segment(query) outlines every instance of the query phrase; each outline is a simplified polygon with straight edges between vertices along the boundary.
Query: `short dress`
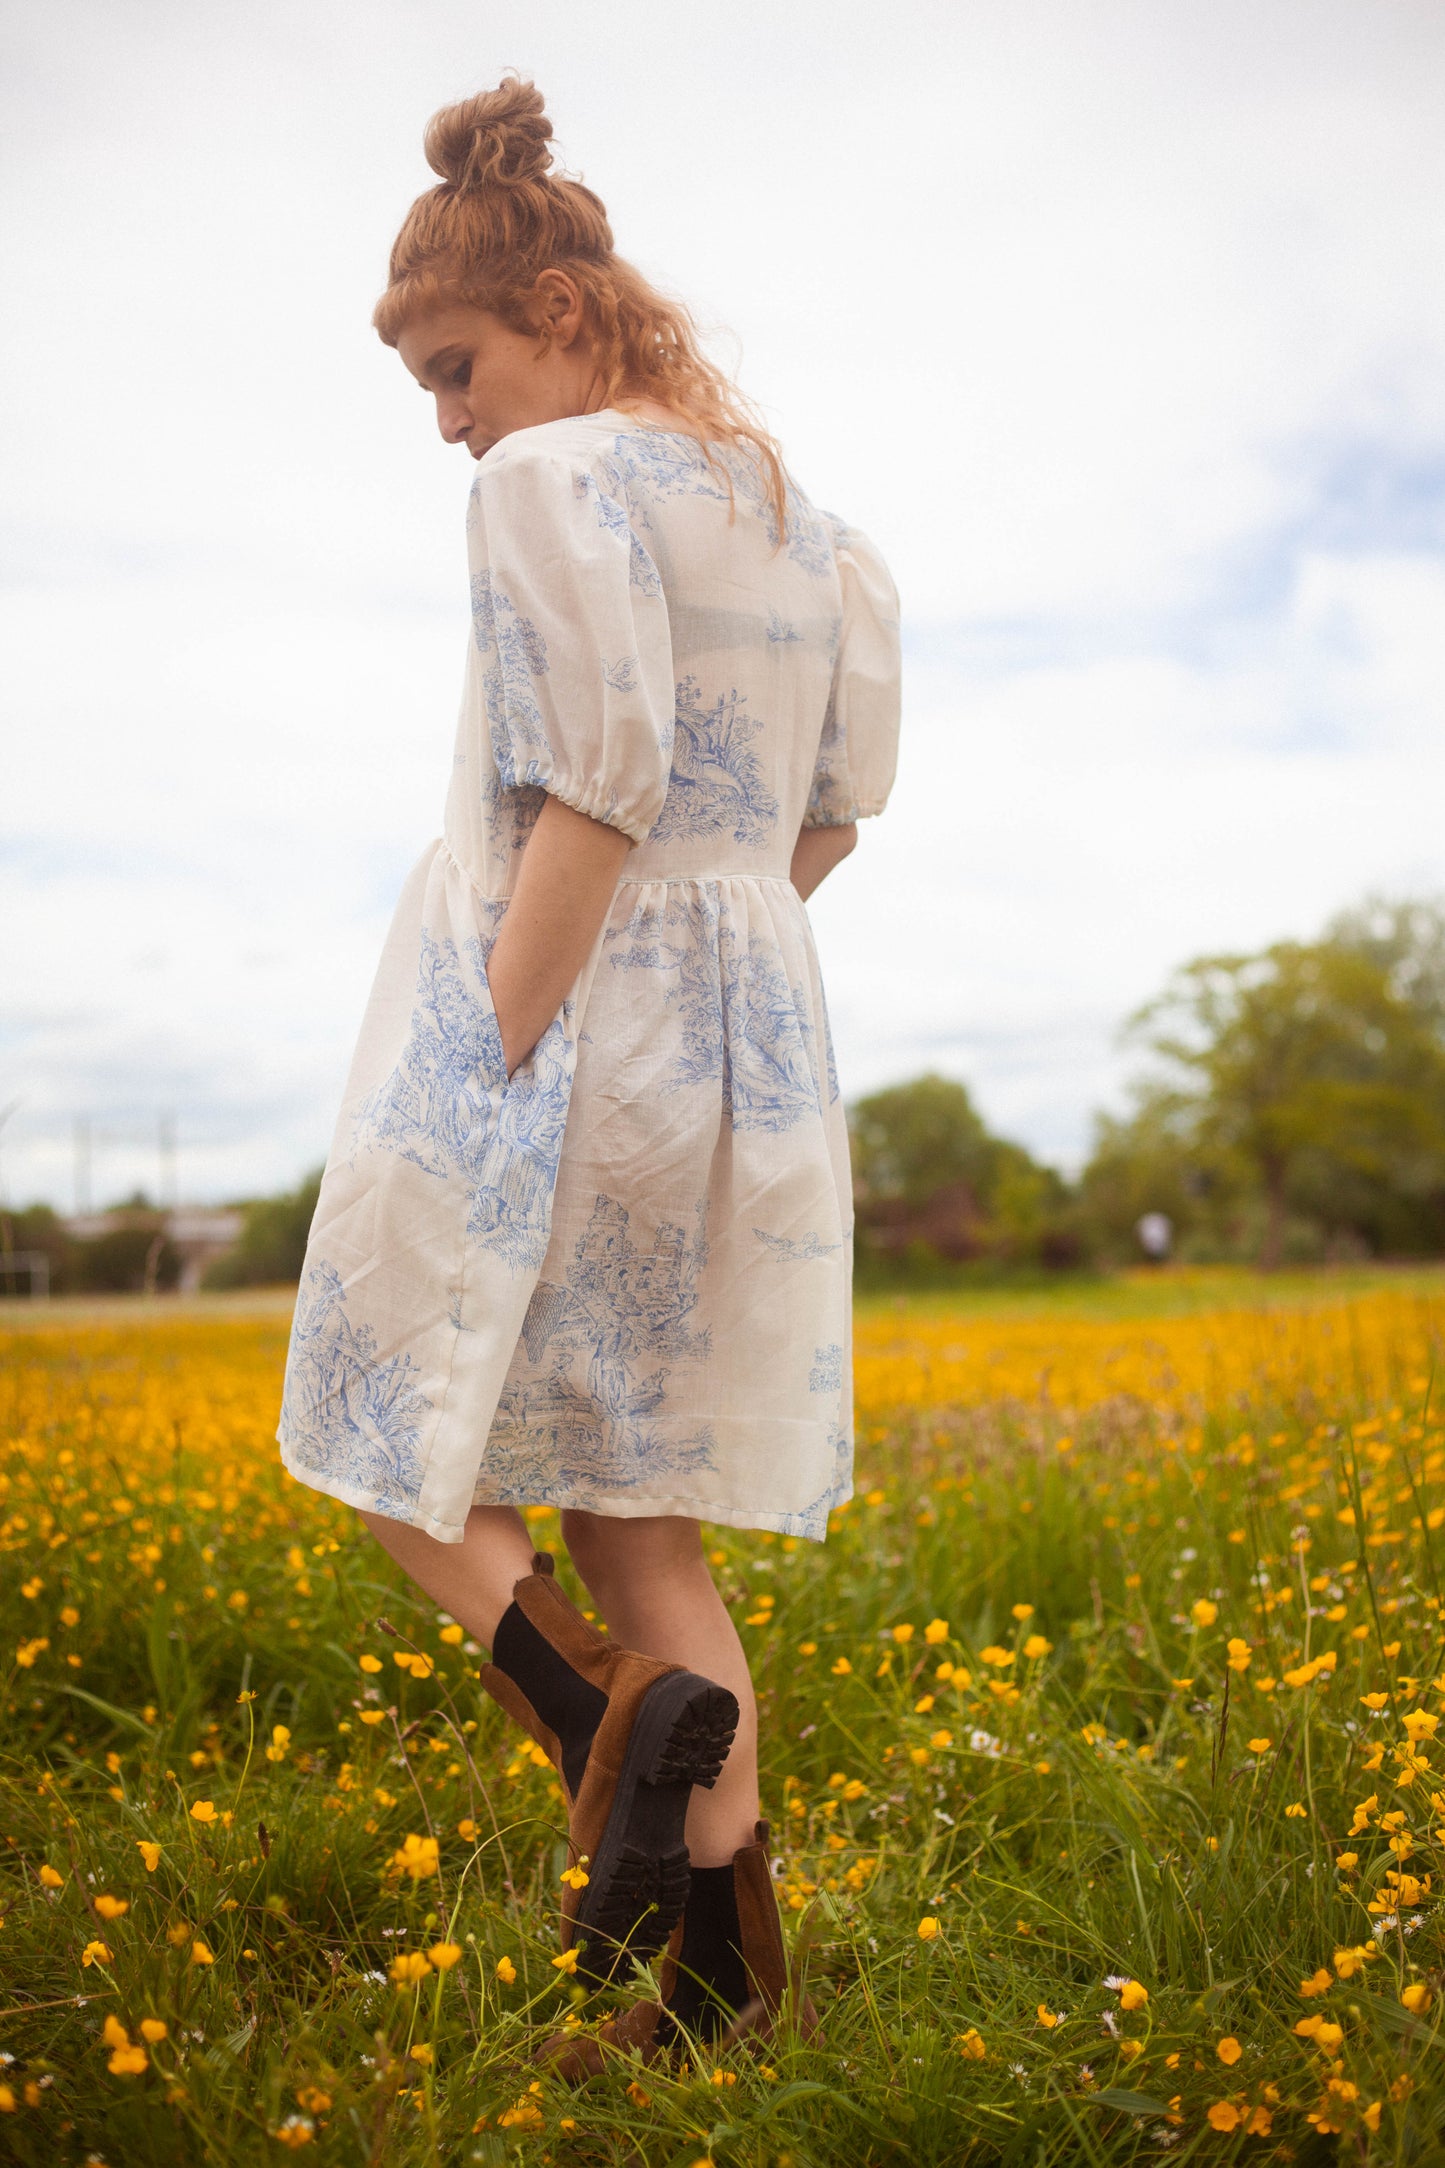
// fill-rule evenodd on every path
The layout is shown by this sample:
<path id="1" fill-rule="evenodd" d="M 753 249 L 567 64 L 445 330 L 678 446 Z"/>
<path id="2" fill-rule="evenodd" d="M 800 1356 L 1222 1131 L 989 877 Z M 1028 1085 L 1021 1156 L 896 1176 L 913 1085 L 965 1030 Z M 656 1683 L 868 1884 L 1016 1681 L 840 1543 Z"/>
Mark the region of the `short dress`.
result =
<path id="1" fill-rule="evenodd" d="M 847 1134 L 813 939 L 789 863 L 801 827 L 846 824 L 882 810 L 894 775 L 899 714 L 898 599 L 874 546 L 791 487 L 782 535 L 751 452 L 652 427 L 609 409 L 511 433 L 479 462 L 468 505 L 473 627 L 444 830 L 406 879 L 365 1014 L 309 1240 L 290 1343 L 279 1435 L 285 1467 L 307 1486 L 458 1542 L 473 1503 L 547 1504 L 614 1516 L 681 1515 L 818 1539 L 851 1487 L 851 1190 Z M 634 843 L 586 969 L 532 1052 L 508 1078 L 486 970 L 529 833 L 547 793 L 625 834 Z"/>

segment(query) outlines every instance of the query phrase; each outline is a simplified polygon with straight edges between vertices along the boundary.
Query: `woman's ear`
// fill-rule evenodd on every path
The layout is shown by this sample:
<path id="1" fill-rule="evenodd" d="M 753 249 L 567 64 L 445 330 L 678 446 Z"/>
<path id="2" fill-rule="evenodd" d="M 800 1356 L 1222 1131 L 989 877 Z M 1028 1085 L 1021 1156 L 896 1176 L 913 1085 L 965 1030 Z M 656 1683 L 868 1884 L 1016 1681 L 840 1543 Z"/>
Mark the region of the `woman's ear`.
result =
<path id="1" fill-rule="evenodd" d="M 582 329 L 583 307 L 581 292 L 574 278 L 562 269 L 550 268 L 540 274 L 534 287 L 533 302 L 539 332 L 545 348 L 552 345 L 564 350 L 574 342 Z"/>

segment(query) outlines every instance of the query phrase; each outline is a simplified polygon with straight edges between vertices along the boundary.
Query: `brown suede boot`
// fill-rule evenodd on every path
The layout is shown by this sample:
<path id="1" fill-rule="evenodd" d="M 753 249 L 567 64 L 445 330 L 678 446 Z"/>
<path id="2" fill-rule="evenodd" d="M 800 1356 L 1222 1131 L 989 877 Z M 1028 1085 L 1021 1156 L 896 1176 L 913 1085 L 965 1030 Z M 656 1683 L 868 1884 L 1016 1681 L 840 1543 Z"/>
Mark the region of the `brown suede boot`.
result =
<path id="1" fill-rule="evenodd" d="M 759 1820 L 753 1843 L 738 1850 L 732 1862 L 743 1966 L 749 1992 L 744 2002 L 710 2042 L 714 2053 L 745 2041 L 763 2047 L 771 2041 L 788 2004 L 799 2038 L 807 2040 L 818 2032 L 817 2010 L 796 1979 L 790 1979 L 777 1898 L 768 1857 L 769 1824 Z M 595 2034 L 558 2033 L 547 2040 L 533 2058 L 567 2082 L 580 2083 L 602 2071 L 609 2055 L 630 2055 L 635 2049 L 648 2064 L 666 2055 L 682 2058 L 688 2051 L 688 2038 L 673 2018 L 672 2005 L 679 1997 L 679 1968 L 686 1921 L 674 1930 L 658 1975 L 660 1999 L 643 2001 L 602 2025 Z"/>
<path id="2" fill-rule="evenodd" d="M 579 1946 L 578 1976 L 597 1983 L 608 1979 L 624 1959 L 649 1959 L 664 1944 L 682 1912 L 690 1871 L 683 1829 L 692 1786 L 714 1784 L 735 1733 L 739 1706 L 730 1691 L 681 1667 L 616 1646 L 589 1624 L 558 1586 L 549 1554 L 537 1553 L 531 1573 L 515 1583 L 513 1601 L 543 1643 L 549 1667 L 559 1658 L 601 1712 L 582 1761 L 545 1722 L 515 1678 L 492 1662 L 482 1667 L 482 1685 L 540 1746 L 558 1771 L 568 1809 L 569 1867 L 582 1870 L 583 1887 L 563 1884 L 561 1947 Z"/>

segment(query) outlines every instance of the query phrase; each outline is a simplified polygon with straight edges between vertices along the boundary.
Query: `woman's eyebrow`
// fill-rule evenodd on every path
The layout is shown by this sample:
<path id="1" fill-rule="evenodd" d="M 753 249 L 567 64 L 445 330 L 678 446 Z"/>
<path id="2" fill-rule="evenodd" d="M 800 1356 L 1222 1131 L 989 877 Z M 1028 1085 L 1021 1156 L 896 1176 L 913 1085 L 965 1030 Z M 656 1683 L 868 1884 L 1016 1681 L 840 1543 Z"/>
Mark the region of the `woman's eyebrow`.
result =
<path id="1" fill-rule="evenodd" d="M 423 366 L 423 374 L 428 377 L 435 373 L 450 357 L 454 357 L 460 353 L 462 349 L 451 347 L 445 347 L 429 357 Z"/>

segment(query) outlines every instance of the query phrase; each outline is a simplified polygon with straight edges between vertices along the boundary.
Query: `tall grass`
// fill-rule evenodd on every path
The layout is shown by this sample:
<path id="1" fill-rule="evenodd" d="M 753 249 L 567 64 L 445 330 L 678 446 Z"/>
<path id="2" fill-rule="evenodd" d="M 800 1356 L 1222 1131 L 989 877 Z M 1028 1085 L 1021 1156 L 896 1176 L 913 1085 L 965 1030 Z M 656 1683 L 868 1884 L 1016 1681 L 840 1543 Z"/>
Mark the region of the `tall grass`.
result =
<path id="1" fill-rule="evenodd" d="M 270 1444 L 285 1321 L 181 1312 L 15 1332 L 3 1347 L 3 1813 L 0 1817 L 0 2154 L 22 2163 L 262 2163 L 295 2151 L 332 2163 L 788 2163 L 1433 2160 L 1443 2148 L 1441 1885 L 1445 1433 L 1430 1407 L 1445 1301 L 1429 1281 L 1266 1303 L 1231 1281 L 1220 1309 L 1187 1280 L 1068 1303 L 880 1305 L 859 1324 L 860 1488 L 824 1546 L 719 1531 L 711 1557 L 753 1656 L 763 1704 L 765 1775 L 791 1938 L 823 2017 L 823 2037 L 656 2070 L 622 2064 L 576 2093 L 537 2074 L 531 2052 L 548 2031 L 605 2014 L 553 1961 L 563 1850 L 556 1781 L 477 1688 L 479 1651 L 403 1584 L 347 1512 L 284 1478 Z"/>

